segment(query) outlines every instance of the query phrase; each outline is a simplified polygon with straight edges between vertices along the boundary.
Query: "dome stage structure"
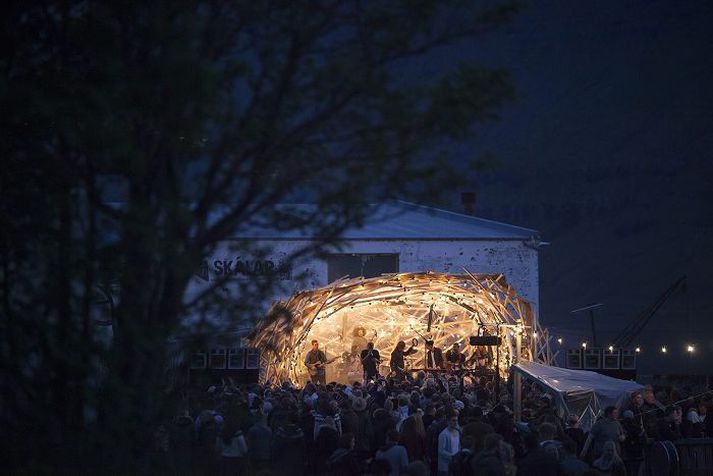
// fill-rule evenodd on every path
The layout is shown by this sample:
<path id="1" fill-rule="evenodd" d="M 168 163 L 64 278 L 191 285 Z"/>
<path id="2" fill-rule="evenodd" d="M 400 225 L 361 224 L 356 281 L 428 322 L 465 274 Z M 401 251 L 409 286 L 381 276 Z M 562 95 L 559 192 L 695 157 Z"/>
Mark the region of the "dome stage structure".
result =
<path id="1" fill-rule="evenodd" d="M 327 368 L 327 381 L 346 383 L 362 379 L 362 370 L 358 354 L 370 341 L 381 354 L 381 375 L 387 374 L 390 353 L 401 339 L 410 345 L 413 339 L 418 339 L 417 353 L 405 362 L 408 368 L 425 368 L 425 340 L 430 339 L 445 352 L 458 342 L 468 361 L 476 349 L 468 344 L 471 336 L 486 335 L 502 337 L 501 346 L 487 348 L 492 357 L 489 364 L 493 368 L 499 360 L 499 373 L 504 376 L 515 361 L 517 333 L 521 336 L 521 360 L 533 360 L 536 325 L 530 304 L 518 296 L 502 275 L 477 275 L 465 270 L 465 274 L 421 273 L 399 273 L 370 278 L 340 279 L 325 287 L 295 294 L 289 300 L 276 303 L 266 318 L 260 322 L 250 336 L 251 345 L 260 349 L 262 365 L 261 380 L 275 383 L 286 381 L 303 385 L 308 379 L 308 373 L 303 361 L 313 339 L 318 340 L 328 359 L 336 359 Z"/>

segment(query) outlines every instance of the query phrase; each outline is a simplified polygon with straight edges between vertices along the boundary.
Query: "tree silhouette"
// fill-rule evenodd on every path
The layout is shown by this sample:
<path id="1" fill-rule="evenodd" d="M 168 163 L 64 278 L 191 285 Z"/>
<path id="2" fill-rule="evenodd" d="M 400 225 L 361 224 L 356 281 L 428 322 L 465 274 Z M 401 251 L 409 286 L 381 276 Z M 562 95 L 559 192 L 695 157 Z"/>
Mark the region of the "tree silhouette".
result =
<path id="1" fill-rule="evenodd" d="M 186 315 L 220 313 L 228 322 L 253 309 L 276 284 L 270 279 L 240 284 L 240 302 L 224 302 L 219 280 L 193 300 L 186 297 L 186 289 L 204 259 L 219 243 L 255 227 L 301 230 L 320 239 L 288 256 L 287 261 L 320 251 L 337 242 L 342 231 L 363 221 L 369 204 L 394 198 L 431 199 L 460 183 L 448 151 L 470 136 L 478 122 L 495 118 L 497 107 L 514 94 L 505 72 L 463 62 L 436 73 L 421 74 L 420 61 L 434 50 L 457 44 L 470 46 L 478 35 L 510 19 L 517 9 L 514 4 L 489 2 L 484 6 L 462 1 L 207 1 L 139 2 L 33 1 L 11 2 L 3 11 L 0 48 L 2 131 L 0 288 L 2 292 L 0 350 L 3 363 L 2 442 L 16 466 L 37 462 L 81 466 L 96 462 L 117 467 L 145 464 L 153 428 L 174 409 L 167 403 L 165 369 L 169 338 L 177 334 Z M 257 255 L 264 252 L 259 243 L 243 241 L 233 245 Z M 280 208 L 279 203 L 310 201 L 312 208 Z M 112 339 L 101 338 L 101 324 L 111 324 Z"/>

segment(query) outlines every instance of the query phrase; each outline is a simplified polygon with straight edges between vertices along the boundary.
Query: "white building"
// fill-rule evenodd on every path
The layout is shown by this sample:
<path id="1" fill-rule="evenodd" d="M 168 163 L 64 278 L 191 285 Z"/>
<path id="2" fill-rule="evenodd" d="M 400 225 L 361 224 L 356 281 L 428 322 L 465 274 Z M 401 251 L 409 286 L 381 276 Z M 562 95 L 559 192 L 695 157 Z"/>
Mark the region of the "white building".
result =
<path id="1" fill-rule="evenodd" d="M 532 304 L 536 317 L 539 309 L 538 248 L 540 244 L 538 231 L 453 212 L 404 202 L 381 206 L 362 227 L 348 230 L 343 236 L 342 246 L 321 256 L 308 256 L 295 262 L 289 268 L 281 266 L 287 256 L 310 243 L 310 239 L 298 231 L 277 232 L 262 229 L 242 234 L 218 247 L 204 265 L 201 279 L 196 279 L 190 294 L 199 290 L 217 277 L 229 275 L 231 280 L 259 279 L 260 275 L 277 271 L 282 284 L 282 294 L 325 286 L 334 280 L 348 275 L 370 277 L 385 273 L 434 271 L 461 275 L 465 269 L 472 273 L 503 274 L 520 296 Z M 270 248 L 266 255 L 257 257 L 245 252 L 232 250 L 231 246 L 247 240 Z"/>

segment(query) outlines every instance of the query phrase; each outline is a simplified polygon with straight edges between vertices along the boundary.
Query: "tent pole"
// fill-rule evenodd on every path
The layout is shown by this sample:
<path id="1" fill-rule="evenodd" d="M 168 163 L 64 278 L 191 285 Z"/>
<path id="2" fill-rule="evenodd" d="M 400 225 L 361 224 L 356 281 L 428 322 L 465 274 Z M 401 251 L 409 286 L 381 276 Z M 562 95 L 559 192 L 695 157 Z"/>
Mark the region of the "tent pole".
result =
<path id="1" fill-rule="evenodd" d="M 500 379 L 501 381 L 500 372 L 500 343 L 496 347 L 496 363 L 495 386 L 495 402 L 498 402 L 500 398 Z M 496 332 L 499 339 L 501 335 L 500 330 L 500 324 L 497 324 Z"/>
<path id="2" fill-rule="evenodd" d="M 514 422 L 521 422 L 522 394 L 522 385 L 520 372 L 516 371 L 513 374 L 514 382 L 513 400 Z M 521 347 L 522 329 L 517 329 L 515 333 L 516 337 L 516 345 L 515 358 L 514 360 L 516 364 L 520 362 L 521 358 Z"/>

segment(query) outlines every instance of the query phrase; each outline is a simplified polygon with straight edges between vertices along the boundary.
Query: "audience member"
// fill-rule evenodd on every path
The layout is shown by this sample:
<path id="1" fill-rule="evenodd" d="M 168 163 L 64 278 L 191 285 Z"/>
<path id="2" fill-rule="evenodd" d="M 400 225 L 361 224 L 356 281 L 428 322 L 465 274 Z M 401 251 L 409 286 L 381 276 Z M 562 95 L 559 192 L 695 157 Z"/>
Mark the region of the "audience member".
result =
<path id="1" fill-rule="evenodd" d="M 409 463 L 406 448 L 398 444 L 399 434 L 396 430 L 391 430 L 387 433 L 386 440 L 386 444 L 377 451 L 376 454 L 375 459 L 380 460 L 384 460 L 389 463 L 390 471 L 390 476 L 399 476 L 401 472 Z"/>
<path id="2" fill-rule="evenodd" d="M 426 434 L 421 417 L 420 413 L 417 412 L 405 419 L 401 427 L 400 444 L 406 448 L 410 462 L 418 460 L 425 460 L 426 454 Z"/>
<path id="3" fill-rule="evenodd" d="M 354 451 L 355 439 L 353 434 L 347 432 L 342 435 L 339 440 L 338 447 L 329 458 L 327 462 L 327 468 L 331 474 L 342 476 L 359 476 L 362 472 L 362 467 Z"/>
<path id="4" fill-rule="evenodd" d="M 532 381 L 523 383 L 522 416 L 531 423 L 514 422 L 508 385 L 502 385 L 496 394 L 492 382 L 479 377 L 461 381 L 454 376 L 422 375 L 420 379 L 395 381 L 382 379 L 367 383 L 315 385 L 309 382 L 302 390 L 286 384 L 238 386 L 224 382 L 185 401 L 181 415 L 151 429 L 157 443 L 156 460 L 165 455 L 161 466 L 174 473 L 246 474 L 248 468 L 253 474 L 318 475 L 322 476 L 372 474 L 433 476 L 450 474 L 507 475 L 637 475 L 643 464 L 646 446 L 653 438 L 671 440 L 683 437 L 695 438 L 711 434 L 711 419 L 707 417 L 710 396 L 683 386 L 677 391 L 660 390 L 658 401 L 652 387 L 633 395 L 620 423 L 617 408 L 607 407 L 602 418 L 586 434 L 576 415 L 569 415 L 565 421 L 557 417 L 555 401 Z M 591 467 L 576 456 L 590 449 Z"/>
<path id="5" fill-rule="evenodd" d="M 537 432 L 534 428 L 521 435 L 525 446 L 525 454 L 522 459 L 518 462 L 518 476 L 558 476 L 559 472 L 559 464 L 555 457 L 540 446 Z"/>
<path id="6" fill-rule="evenodd" d="M 569 439 L 564 441 L 562 445 L 563 453 L 562 459 L 559 463 L 560 471 L 563 476 L 584 476 L 588 474 L 591 469 L 589 465 L 583 461 L 577 458 L 576 453 L 577 445 L 573 440 Z"/>
<path id="7" fill-rule="evenodd" d="M 453 456 L 460 451 L 460 430 L 458 426 L 458 412 L 452 411 L 447 414 L 447 426 L 441 432 L 438 437 L 438 472 L 439 476 L 445 476 L 448 474 L 449 464 Z"/>
<path id="8" fill-rule="evenodd" d="M 477 406 L 471 409 L 469 421 L 463 426 L 462 431 L 464 436 L 471 436 L 474 441 L 473 452 L 478 453 L 483 449 L 485 437 L 495 431 L 491 425 L 483 420 L 483 412 L 481 407 Z"/>
<path id="9" fill-rule="evenodd" d="M 612 440 L 607 440 L 603 447 L 601 456 L 593 461 L 592 467 L 597 471 L 598 476 L 626 476 L 627 473 L 623 462 L 619 456 L 616 443 Z"/>
<path id="10" fill-rule="evenodd" d="M 485 476 L 505 476 L 505 467 L 503 462 L 501 446 L 503 442 L 502 436 L 496 433 L 490 433 L 485 436 L 483 449 L 472 458 L 470 467 L 473 474 L 477 474 Z"/>
<path id="11" fill-rule="evenodd" d="M 582 459 L 586 459 L 586 453 L 590 446 L 594 459 L 598 458 L 602 453 L 604 444 L 608 441 L 614 441 L 618 449 L 621 442 L 625 440 L 625 434 L 623 429 L 618 421 L 618 409 L 612 405 L 604 409 L 604 416 L 595 423 L 590 431 L 583 450 Z"/>
<path id="12" fill-rule="evenodd" d="M 266 422 L 266 418 L 261 408 L 258 413 L 258 421 L 253 424 L 248 431 L 247 437 L 248 454 L 252 468 L 259 469 L 268 468 L 271 458 L 271 448 L 272 432 Z"/>

